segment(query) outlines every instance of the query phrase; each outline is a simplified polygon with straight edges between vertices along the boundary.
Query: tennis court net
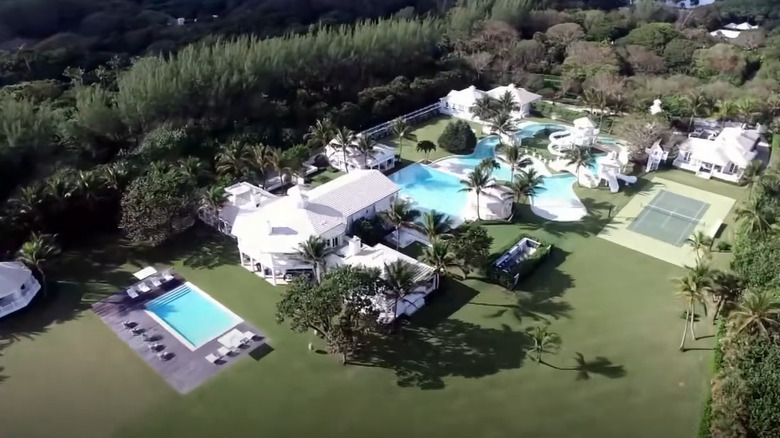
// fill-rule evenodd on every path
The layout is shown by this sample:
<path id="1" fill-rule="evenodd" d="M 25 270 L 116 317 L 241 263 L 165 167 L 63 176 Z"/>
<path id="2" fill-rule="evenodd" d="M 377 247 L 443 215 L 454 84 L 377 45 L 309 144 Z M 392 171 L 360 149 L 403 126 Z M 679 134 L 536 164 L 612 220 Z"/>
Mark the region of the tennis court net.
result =
<path id="1" fill-rule="evenodd" d="M 698 223 L 700 220 L 700 218 L 697 218 L 680 214 L 651 204 L 644 204 L 644 208 L 669 216 L 688 221 Z"/>

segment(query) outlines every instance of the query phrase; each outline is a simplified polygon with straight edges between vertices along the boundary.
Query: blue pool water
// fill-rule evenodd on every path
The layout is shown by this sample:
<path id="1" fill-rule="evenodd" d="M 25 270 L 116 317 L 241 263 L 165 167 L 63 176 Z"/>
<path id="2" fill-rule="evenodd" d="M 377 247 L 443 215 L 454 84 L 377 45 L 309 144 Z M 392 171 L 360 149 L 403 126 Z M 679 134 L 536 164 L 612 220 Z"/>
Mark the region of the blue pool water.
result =
<path id="1" fill-rule="evenodd" d="M 195 289 L 187 283 L 147 303 L 146 308 L 165 323 L 193 346 L 198 347 L 224 333 L 241 321 L 237 316 L 227 311 L 217 304 L 203 293 Z"/>
<path id="2" fill-rule="evenodd" d="M 422 211 L 433 210 L 455 217 L 460 216 L 467 201 L 467 193 L 459 190 L 464 187 L 456 176 L 419 164 L 413 164 L 391 175 L 390 179 L 401 187 L 401 195 L 410 198 L 414 201 L 414 207 Z M 579 201 L 571 188 L 576 181 L 575 175 L 565 173 L 543 178 L 537 194 L 533 198 L 538 201 L 553 204 L 567 205 Z M 445 158 L 450 164 L 467 172 L 472 170 L 485 158 L 495 157 L 495 149 L 499 141 L 498 136 L 489 136 L 478 142 L 473 153 L 462 157 Z M 540 131 L 546 129 L 552 132 L 565 129 L 565 126 L 554 124 L 530 124 L 514 135 L 522 139 L 533 137 Z M 493 177 L 498 180 L 509 181 L 511 177 L 511 167 L 500 161 L 501 167 L 493 171 Z M 598 169 L 598 164 L 594 163 L 590 169 L 595 173 Z"/>
<path id="3" fill-rule="evenodd" d="M 416 162 L 389 176 L 391 180 L 401 187 L 401 195 L 412 198 L 415 208 L 422 210 L 434 210 L 455 217 L 460 216 L 467 200 L 467 193 L 459 191 L 463 186 L 458 178 L 448 173 L 442 172 Z"/>

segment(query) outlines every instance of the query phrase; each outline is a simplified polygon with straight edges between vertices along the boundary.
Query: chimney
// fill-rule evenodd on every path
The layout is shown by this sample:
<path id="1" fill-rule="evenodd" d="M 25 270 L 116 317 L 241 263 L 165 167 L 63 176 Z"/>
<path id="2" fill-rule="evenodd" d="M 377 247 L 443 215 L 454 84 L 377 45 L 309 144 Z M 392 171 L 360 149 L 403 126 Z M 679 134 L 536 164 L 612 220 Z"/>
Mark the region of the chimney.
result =
<path id="1" fill-rule="evenodd" d="M 349 241 L 348 252 L 347 256 L 352 256 L 356 255 L 361 251 L 362 245 L 361 239 L 359 237 L 355 236 Z"/>

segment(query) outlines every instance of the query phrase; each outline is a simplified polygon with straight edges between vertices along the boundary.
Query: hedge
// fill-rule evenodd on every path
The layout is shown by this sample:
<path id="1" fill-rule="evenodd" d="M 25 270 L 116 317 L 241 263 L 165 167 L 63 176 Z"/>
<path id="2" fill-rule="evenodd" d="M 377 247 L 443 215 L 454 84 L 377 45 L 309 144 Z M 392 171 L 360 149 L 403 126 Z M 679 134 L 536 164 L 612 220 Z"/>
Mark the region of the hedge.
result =
<path id="1" fill-rule="evenodd" d="M 547 245 L 532 236 L 522 235 L 506 246 L 501 250 L 496 252 L 490 257 L 484 270 L 487 278 L 491 281 L 504 287 L 509 290 L 514 290 L 518 283 L 535 271 L 538 267 L 547 257 L 552 249 L 552 245 Z M 516 264 L 510 271 L 500 270 L 494 266 L 494 262 L 501 256 L 523 239 L 526 238 L 539 242 L 541 245 L 531 256 Z"/>
<path id="2" fill-rule="evenodd" d="M 724 318 L 719 318 L 718 325 L 715 337 L 715 343 L 713 359 L 713 374 L 715 374 L 721 369 L 723 358 L 723 350 L 720 341 L 726 334 L 726 326 Z M 711 390 L 706 399 L 702 415 L 700 419 L 698 433 L 698 438 L 711 438 L 712 412 L 712 393 Z"/>

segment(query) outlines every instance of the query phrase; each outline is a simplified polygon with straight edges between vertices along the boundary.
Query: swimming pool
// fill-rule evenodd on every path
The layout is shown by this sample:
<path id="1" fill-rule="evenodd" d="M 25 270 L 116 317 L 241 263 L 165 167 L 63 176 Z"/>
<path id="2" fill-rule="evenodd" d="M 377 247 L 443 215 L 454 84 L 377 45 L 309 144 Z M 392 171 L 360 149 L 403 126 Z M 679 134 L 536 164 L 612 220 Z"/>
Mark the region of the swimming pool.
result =
<path id="1" fill-rule="evenodd" d="M 191 283 L 187 282 L 173 290 L 147 303 L 146 308 L 149 314 L 190 349 L 194 350 L 209 341 L 226 332 L 242 321 L 242 319 Z"/>
<path id="2" fill-rule="evenodd" d="M 416 209 L 424 211 L 435 210 L 455 218 L 460 217 L 467 200 L 467 193 L 459 190 L 464 187 L 456 176 L 437 170 L 425 165 L 414 163 L 388 176 L 391 180 L 401 187 L 401 196 L 410 199 Z"/>

